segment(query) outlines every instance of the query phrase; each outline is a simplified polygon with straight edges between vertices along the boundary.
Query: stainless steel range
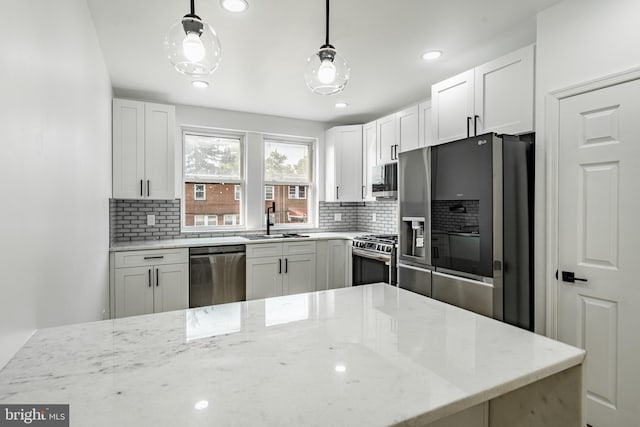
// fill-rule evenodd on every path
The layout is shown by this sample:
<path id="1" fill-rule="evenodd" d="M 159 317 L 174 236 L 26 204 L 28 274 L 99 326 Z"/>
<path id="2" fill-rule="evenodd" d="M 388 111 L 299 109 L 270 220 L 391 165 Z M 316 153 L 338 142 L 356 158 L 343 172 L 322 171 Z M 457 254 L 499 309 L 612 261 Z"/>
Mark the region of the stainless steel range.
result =
<path id="1" fill-rule="evenodd" d="M 353 285 L 360 285 L 372 283 L 384 282 L 395 285 L 397 281 L 396 262 L 396 254 L 398 235 L 364 235 L 353 238 L 352 247 L 352 257 Z"/>

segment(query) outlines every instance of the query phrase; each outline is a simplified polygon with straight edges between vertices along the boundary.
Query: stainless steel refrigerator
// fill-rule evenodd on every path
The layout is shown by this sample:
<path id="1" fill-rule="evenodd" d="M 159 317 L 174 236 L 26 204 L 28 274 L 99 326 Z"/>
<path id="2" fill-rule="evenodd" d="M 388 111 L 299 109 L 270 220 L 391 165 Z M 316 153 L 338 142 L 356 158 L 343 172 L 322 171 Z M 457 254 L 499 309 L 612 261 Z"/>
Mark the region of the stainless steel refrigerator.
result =
<path id="1" fill-rule="evenodd" d="M 534 324 L 533 320 L 533 135 L 522 137 L 488 134 L 403 153 L 399 157 L 399 204 L 400 224 L 398 262 L 398 278 L 399 286 L 451 304 L 531 330 Z"/>

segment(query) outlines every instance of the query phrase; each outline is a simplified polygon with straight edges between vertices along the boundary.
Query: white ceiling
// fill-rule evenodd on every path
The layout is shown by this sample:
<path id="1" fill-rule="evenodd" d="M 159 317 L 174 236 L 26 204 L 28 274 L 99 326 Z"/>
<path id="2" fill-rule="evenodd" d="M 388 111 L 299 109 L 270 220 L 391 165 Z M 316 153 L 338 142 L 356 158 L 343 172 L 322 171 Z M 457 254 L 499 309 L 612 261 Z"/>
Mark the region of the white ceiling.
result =
<path id="1" fill-rule="evenodd" d="M 331 42 L 351 65 L 351 78 L 343 93 L 331 96 L 314 95 L 306 87 L 302 74 L 307 59 L 324 41 L 324 0 L 249 0 L 250 8 L 244 14 L 231 14 L 221 8 L 219 0 L 196 0 L 196 13 L 216 30 L 223 46 L 220 68 L 209 79 L 211 86 L 205 90 L 193 89 L 189 79 L 175 71 L 163 53 L 163 38 L 169 26 L 189 11 L 189 0 L 87 0 L 116 95 L 158 100 L 172 103 L 193 105 L 338 123 L 363 123 L 429 97 L 431 84 L 535 41 L 535 14 L 560 0 L 334 0 L 331 4 Z M 430 48 L 444 51 L 443 57 L 433 62 L 424 62 L 419 55 Z M 333 105 L 338 101 L 347 101 L 348 109 L 336 110 Z"/>

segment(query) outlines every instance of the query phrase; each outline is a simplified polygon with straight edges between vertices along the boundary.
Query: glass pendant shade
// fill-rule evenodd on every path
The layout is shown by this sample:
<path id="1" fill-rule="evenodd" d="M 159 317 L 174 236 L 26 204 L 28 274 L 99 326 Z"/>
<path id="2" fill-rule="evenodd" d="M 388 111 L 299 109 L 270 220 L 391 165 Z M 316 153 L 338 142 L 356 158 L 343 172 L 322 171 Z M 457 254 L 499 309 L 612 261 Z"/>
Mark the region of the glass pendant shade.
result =
<path id="1" fill-rule="evenodd" d="M 171 26 L 165 37 L 164 44 L 164 50 L 169 60 L 179 72 L 189 76 L 200 77 L 212 74 L 217 68 L 221 60 L 221 44 L 213 28 L 194 15 L 192 16 L 187 15 Z"/>
<path id="2" fill-rule="evenodd" d="M 325 95 L 330 95 L 338 93 L 342 91 L 349 80 L 350 68 L 346 60 L 331 46 L 324 45 L 308 58 L 304 74 L 306 83 L 309 89 L 316 94 Z"/>

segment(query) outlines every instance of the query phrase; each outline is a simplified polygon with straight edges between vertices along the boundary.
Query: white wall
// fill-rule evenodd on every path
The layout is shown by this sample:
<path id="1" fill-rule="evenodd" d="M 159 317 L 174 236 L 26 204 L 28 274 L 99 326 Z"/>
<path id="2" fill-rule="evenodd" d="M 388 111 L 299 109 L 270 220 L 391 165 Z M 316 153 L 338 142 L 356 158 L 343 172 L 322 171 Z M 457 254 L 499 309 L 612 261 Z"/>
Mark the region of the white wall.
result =
<path id="1" fill-rule="evenodd" d="M 109 235 L 108 204 L 111 182 L 111 112 L 111 87 L 85 0 L 3 0 L 0 18 L 2 65 L 0 69 L 0 188 L 3 202 L 0 217 L 0 369 L 35 329 L 68 323 L 101 319 L 103 310 L 108 309 L 108 257 Z"/>
<path id="2" fill-rule="evenodd" d="M 544 235 L 546 210 L 544 189 L 546 172 L 545 158 L 548 154 L 545 150 L 545 97 L 549 92 L 632 68 L 640 66 L 640 26 L 637 21 L 640 16 L 640 0 L 566 0 L 538 14 L 537 24 L 536 93 L 536 137 L 537 141 L 536 164 L 536 186 L 536 240 L 538 244 L 536 251 L 536 330 L 544 332 L 545 310 L 545 283 L 543 275 L 546 246 Z"/>
<path id="3" fill-rule="evenodd" d="M 327 123 L 242 112 L 181 105 L 176 105 L 176 125 L 177 131 L 176 142 L 176 178 L 177 194 L 181 194 L 182 181 L 182 141 L 181 126 L 192 126 L 247 131 L 248 161 L 247 176 L 262 176 L 262 150 L 259 146 L 262 142 L 262 133 L 314 138 L 318 140 L 316 154 L 316 172 L 318 179 L 318 190 L 315 196 L 320 196 L 320 200 L 324 200 L 324 144 L 325 132 L 331 125 Z M 262 187 L 258 185 L 249 185 L 246 189 L 247 207 L 247 229 L 258 229 L 262 227 L 262 212 L 264 208 Z M 258 183 L 262 180 L 248 179 L 249 183 Z"/>

